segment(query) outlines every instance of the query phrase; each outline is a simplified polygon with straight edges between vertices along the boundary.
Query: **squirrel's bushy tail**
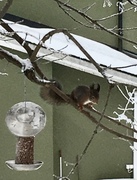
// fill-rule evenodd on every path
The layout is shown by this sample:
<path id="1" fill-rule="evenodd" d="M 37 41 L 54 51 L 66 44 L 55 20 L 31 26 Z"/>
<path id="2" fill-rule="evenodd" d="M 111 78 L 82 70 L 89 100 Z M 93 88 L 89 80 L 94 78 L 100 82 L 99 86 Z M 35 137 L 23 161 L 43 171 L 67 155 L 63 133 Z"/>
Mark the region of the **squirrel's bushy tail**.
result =
<path id="1" fill-rule="evenodd" d="M 43 86 L 40 88 L 40 97 L 44 100 L 51 104 L 61 105 L 59 104 L 64 103 L 65 103 L 65 100 L 64 100 L 57 94 L 51 89 L 49 87 Z M 62 87 L 60 83 L 56 81 L 55 80 L 55 84 L 54 84 L 58 89 L 62 90 Z M 54 81 L 53 79 L 52 81 Z"/>

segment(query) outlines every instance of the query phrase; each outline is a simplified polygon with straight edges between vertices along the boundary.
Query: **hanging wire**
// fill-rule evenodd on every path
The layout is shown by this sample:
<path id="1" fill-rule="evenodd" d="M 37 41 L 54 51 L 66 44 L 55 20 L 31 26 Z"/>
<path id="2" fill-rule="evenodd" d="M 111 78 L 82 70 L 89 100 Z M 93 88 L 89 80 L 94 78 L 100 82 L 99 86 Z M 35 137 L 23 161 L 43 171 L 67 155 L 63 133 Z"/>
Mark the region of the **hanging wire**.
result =
<path id="1" fill-rule="evenodd" d="M 24 75 L 24 99 L 25 109 L 25 113 L 26 111 L 26 102 L 27 90 L 26 81 L 26 77 Z"/>

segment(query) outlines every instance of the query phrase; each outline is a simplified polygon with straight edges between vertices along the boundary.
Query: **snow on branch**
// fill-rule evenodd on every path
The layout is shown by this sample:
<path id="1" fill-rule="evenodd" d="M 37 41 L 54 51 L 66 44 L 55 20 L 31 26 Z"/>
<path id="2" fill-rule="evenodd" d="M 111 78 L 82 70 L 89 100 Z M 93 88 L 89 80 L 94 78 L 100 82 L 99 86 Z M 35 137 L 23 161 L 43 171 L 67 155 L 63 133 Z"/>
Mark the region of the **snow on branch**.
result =
<path id="1" fill-rule="evenodd" d="M 21 68 L 21 72 L 23 72 L 27 77 L 27 78 L 33 82 L 34 82 L 41 85 L 49 84 L 53 84 L 55 82 L 53 82 L 43 79 L 38 78 L 35 73 L 33 64 L 31 62 L 27 57 L 27 59 L 23 59 L 18 56 L 13 54 L 8 51 L 3 49 L 3 48 L 0 47 L 0 55 L 7 59 L 8 61 Z"/>
<path id="2" fill-rule="evenodd" d="M 136 89 L 134 88 L 131 93 L 130 91 L 129 91 L 126 85 L 125 87 L 126 93 L 124 93 L 122 89 L 118 86 L 117 87 L 118 89 L 122 95 L 126 100 L 127 101 L 124 107 L 121 107 L 121 105 L 118 106 L 118 110 L 122 112 L 120 113 L 119 113 L 116 111 L 113 112 L 113 114 L 114 114 L 118 117 L 113 118 L 115 117 L 112 118 L 117 121 L 122 121 L 122 120 L 126 122 L 126 123 L 131 125 L 132 128 L 134 128 L 135 122 L 133 120 L 133 116 L 132 118 L 128 117 L 128 113 L 131 117 L 131 113 L 128 112 L 132 112 L 134 111 L 134 107 L 133 107 L 135 103 L 134 96 Z"/>
<path id="3" fill-rule="evenodd" d="M 0 75 L 4 76 L 8 76 L 8 73 L 6 73 L 0 72 Z"/>
<path id="4" fill-rule="evenodd" d="M 14 0 L 7 0 L 5 4 L 0 11 L 0 19 L 5 15 L 11 5 L 13 1 Z"/>
<path id="5" fill-rule="evenodd" d="M 20 67 L 23 69 L 20 71 L 25 72 L 26 70 L 33 69 L 33 66 L 29 59 L 22 59 L 18 56 L 13 54 L 6 50 L 0 47 L 0 51 L 1 55 L 5 57 L 6 58 L 8 58 L 8 60 L 12 61 L 13 59 L 14 63 L 15 63 Z"/>
<path id="6" fill-rule="evenodd" d="M 129 3 L 135 6 L 137 6 L 137 0 L 128 0 Z"/>
<path id="7" fill-rule="evenodd" d="M 107 7 L 105 6 L 111 7 L 112 5 L 111 1 L 109 0 L 104 0 L 103 7 Z"/>

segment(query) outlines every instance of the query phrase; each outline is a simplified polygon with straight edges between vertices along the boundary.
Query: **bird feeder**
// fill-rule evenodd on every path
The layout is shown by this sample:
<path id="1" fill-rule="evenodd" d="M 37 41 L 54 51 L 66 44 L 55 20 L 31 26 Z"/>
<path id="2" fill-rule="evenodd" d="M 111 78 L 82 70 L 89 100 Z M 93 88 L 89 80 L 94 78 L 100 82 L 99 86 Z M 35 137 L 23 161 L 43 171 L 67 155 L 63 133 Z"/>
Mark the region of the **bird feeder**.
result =
<path id="1" fill-rule="evenodd" d="M 15 160 L 9 160 L 5 162 L 7 166 L 11 169 L 17 170 L 20 171 L 27 171 L 36 170 L 40 168 L 44 162 L 40 161 L 35 161 L 34 158 L 34 139 L 37 134 L 45 127 L 46 123 L 46 116 L 42 108 L 38 105 L 34 103 L 30 102 L 21 102 L 17 104 L 11 107 L 11 108 L 8 112 L 5 120 L 7 125 L 7 126 L 13 135 L 14 134 L 17 138 Z"/>

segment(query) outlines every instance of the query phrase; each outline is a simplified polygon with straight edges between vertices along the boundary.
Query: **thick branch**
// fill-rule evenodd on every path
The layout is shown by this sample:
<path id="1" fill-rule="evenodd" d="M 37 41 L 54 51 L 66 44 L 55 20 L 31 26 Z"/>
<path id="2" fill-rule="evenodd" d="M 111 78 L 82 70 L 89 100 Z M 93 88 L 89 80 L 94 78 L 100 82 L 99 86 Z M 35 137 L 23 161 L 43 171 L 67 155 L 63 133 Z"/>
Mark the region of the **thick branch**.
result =
<path id="1" fill-rule="evenodd" d="M 10 26 L 2 20 L 1 21 L 1 26 L 6 30 L 9 32 L 11 32 L 13 38 L 26 50 L 29 56 L 31 56 L 32 52 L 32 50 L 29 46 L 27 42 L 22 39 Z"/>
<path id="2" fill-rule="evenodd" d="M 129 3 L 137 7 L 137 1 L 133 0 L 128 0 Z"/>
<path id="3" fill-rule="evenodd" d="M 14 38 L 26 51 L 27 52 L 29 57 L 33 56 L 32 55 L 33 50 L 31 49 L 27 42 L 18 35 L 8 24 L 1 20 L 2 21 L 1 25 L 6 31 L 7 29 L 7 31 L 12 33 L 12 38 Z M 38 66 L 36 62 L 32 61 L 33 67 L 34 65 L 35 70 L 40 77 L 40 78 L 44 78 L 47 79 L 42 72 Z"/>
<path id="4" fill-rule="evenodd" d="M 47 80 L 41 79 L 40 79 L 36 76 L 34 68 L 30 60 L 28 59 L 22 59 L 17 56 L 18 55 L 13 55 L 13 54 L 5 50 L 0 47 L 0 55 L 8 60 L 8 61 L 22 69 L 22 73 L 23 71 L 24 73 L 29 80 L 37 84 L 41 85 L 50 84 L 48 85 L 55 83 Z"/>
<path id="5" fill-rule="evenodd" d="M 3 17 L 6 13 L 11 5 L 13 1 L 14 0 L 7 0 L 7 1 L 0 11 L 0 19 L 3 18 Z"/>

